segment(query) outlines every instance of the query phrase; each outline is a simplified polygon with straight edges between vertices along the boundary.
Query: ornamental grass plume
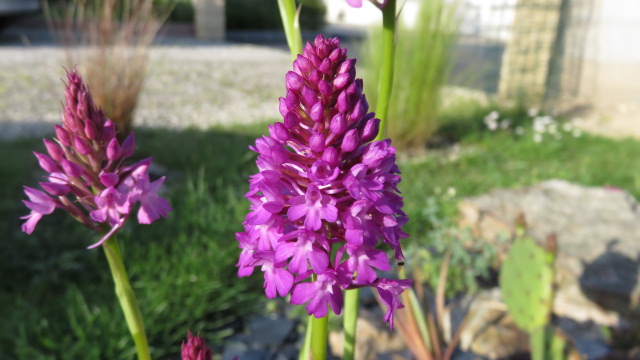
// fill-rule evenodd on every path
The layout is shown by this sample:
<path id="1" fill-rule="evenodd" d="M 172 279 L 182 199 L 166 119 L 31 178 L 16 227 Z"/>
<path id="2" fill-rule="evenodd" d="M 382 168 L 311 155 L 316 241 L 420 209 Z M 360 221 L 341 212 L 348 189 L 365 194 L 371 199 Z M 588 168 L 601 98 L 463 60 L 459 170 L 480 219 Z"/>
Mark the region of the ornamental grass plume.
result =
<path id="1" fill-rule="evenodd" d="M 338 38 L 326 39 L 319 34 L 313 44 L 308 43 L 286 76 L 286 97 L 280 99 L 280 111 L 284 119 L 269 126 L 269 136 L 260 137 L 251 149 L 259 154 L 256 163 L 260 172 L 250 177 L 250 189 L 246 196 L 250 203 L 250 211 L 245 217 L 244 231 L 235 235 L 242 250 L 237 266 L 239 277 L 251 275 L 257 266 L 264 274 L 264 288 L 268 298 L 291 295 L 291 304 L 306 304 L 308 314 L 320 318 L 328 314 L 329 307 L 339 315 L 343 306 L 342 290 L 371 287 L 377 290 L 381 300 L 389 309 L 383 318 L 393 327 L 393 310 L 404 307 L 397 296 L 411 284 L 411 280 L 395 280 L 379 277 L 375 269 L 386 271 L 392 269 L 386 253 L 377 247 L 382 243 L 394 250 L 396 259 L 403 259 L 400 240 L 408 235 L 400 229 L 408 220 L 402 209 L 403 202 L 397 186 L 401 179 L 399 170 L 395 163 L 395 150 L 390 140 L 372 141 L 378 134 L 379 121 L 373 113 L 369 113 L 361 79 L 356 79 L 355 59 L 347 59 L 347 50 L 340 47 Z"/>
<path id="2" fill-rule="evenodd" d="M 25 220 L 21 228 L 26 234 L 31 234 L 42 217 L 51 213 L 57 208 L 64 210 L 87 227 L 103 234 L 102 238 L 88 248 L 98 247 L 121 228 L 132 213 L 136 204 L 140 203 L 137 215 L 138 223 L 149 224 L 161 217 L 166 217 L 172 208 L 166 200 L 158 196 L 158 191 L 166 177 L 151 182 L 148 173 L 151 157 L 129 166 L 125 166 L 125 160 L 133 155 L 136 146 L 133 132 L 121 143 L 117 140 L 115 123 L 105 117 L 104 113 L 95 107 L 90 93 L 75 69 L 71 72 L 67 72 L 65 103 L 62 113 L 62 126 L 55 125 L 56 136 L 53 140 L 43 139 L 48 154 L 34 152 L 41 168 L 47 172 L 46 181 L 39 183 L 44 191 L 25 186 L 25 192 L 29 200 L 23 202 L 32 212 L 28 215 L 21 218 Z"/>

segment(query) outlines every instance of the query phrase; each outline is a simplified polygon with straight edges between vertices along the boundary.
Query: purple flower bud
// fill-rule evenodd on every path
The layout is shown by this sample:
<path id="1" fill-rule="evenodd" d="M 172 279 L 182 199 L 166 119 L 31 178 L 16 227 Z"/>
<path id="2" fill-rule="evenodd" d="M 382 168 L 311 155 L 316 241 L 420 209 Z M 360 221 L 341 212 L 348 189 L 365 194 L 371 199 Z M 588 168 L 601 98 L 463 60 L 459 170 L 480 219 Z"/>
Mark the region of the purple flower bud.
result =
<path id="1" fill-rule="evenodd" d="M 336 73 L 340 75 L 344 75 L 347 74 L 351 75 L 352 70 L 353 71 L 356 61 L 355 59 L 349 59 L 341 63 Z"/>
<path id="2" fill-rule="evenodd" d="M 286 116 L 289 112 L 289 109 L 284 98 L 280 98 L 279 101 L 279 110 L 282 116 Z"/>
<path id="3" fill-rule="evenodd" d="M 333 50 L 329 56 L 329 58 L 333 63 L 337 63 L 341 60 L 343 59 L 346 54 L 346 53 L 342 51 L 344 49 L 337 48 Z"/>
<path id="4" fill-rule="evenodd" d="M 274 124 L 269 126 L 269 132 L 271 137 L 279 140 L 284 142 L 290 139 L 290 135 L 288 131 L 283 124 L 284 123 L 275 123 Z"/>
<path id="5" fill-rule="evenodd" d="M 92 140 L 96 139 L 97 133 L 96 126 L 95 128 L 95 123 L 91 121 L 86 121 L 84 125 L 84 133 L 87 138 L 87 139 Z"/>
<path id="6" fill-rule="evenodd" d="M 303 99 L 302 100 L 304 106 L 309 107 L 316 103 L 319 99 L 318 95 L 314 90 L 309 87 L 305 85 L 302 90 L 302 95 Z"/>
<path id="7" fill-rule="evenodd" d="M 63 158 L 61 161 L 61 165 L 62 169 L 67 176 L 71 178 L 76 178 L 82 176 L 84 172 L 84 169 L 79 165 L 66 159 L 67 158 Z"/>
<path id="8" fill-rule="evenodd" d="M 49 182 L 40 182 L 39 185 L 46 191 L 50 194 L 54 196 L 63 196 L 69 193 L 70 189 L 69 185 L 63 183 Z"/>
<path id="9" fill-rule="evenodd" d="M 69 108 L 65 108 L 62 113 L 63 117 L 63 126 L 70 131 L 75 133 L 76 132 L 80 131 L 80 126 L 81 126 L 79 121 Z"/>
<path id="10" fill-rule="evenodd" d="M 189 330 L 186 342 L 183 342 L 181 350 L 181 356 L 182 360 L 212 360 L 212 355 L 211 351 L 208 347 L 204 339 L 199 336 L 193 336 Z"/>
<path id="11" fill-rule="evenodd" d="M 71 146 L 71 143 L 69 135 L 67 131 L 62 127 L 58 125 L 54 125 L 56 136 L 56 137 L 60 143 L 64 146 Z"/>
<path id="12" fill-rule="evenodd" d="M 344 114 L 340 113 L 337 113 L 332 119 L 330 125 L 330 131 L 334 134 L 339 135 L 345 132 L 347 127 L 347 126 Z"/>
<path id="13" fill-rule="evenodd" d="M 127 158 L 133 155 L 133 154 L 135 150 L 135 136 L 133 132 L 131 132 L 123 142 L 121 148 L 121 154 L 122 158 Z"/>
<path id="14" fill-rule="evenodd" d="M 87 155 L 92 152 L 92 150 L 89 144 L 83 139 L 77 136 L 75 136 L 73 146 L 78 153 L 82 155 Z"/>
<path id="15" fill-rule="evenodd" d="M 48 139 L 43 139 L 43 141 L 49 155 L 56 161 L 60 161 L 61 158 L 64 157 L 64 152 L 60 146 L 54 142 Z"/>
<path id="16" fill-rule="evenodd" d="M 116 138 L 112 138 L 110 142 L 109 142 L 107 146 L 106 153 L 108 160 L 115 161 L 120 155 L 120 145 Z"/>
<path id="17" fill-rule="evenodd" d="M 311 137 L 309 141 L 310 143 L 310 147 L 313 151 L 318 152 L 322 152 L 325 148 L 325 137 L 324 133 L 316 132 Z"/>
<path id="18" fill-rule="evenodd" d="M 339 111 L 342 112 L 346 112 L 350 110 L 351 105 L 351 101 L 348 95 L 344 90 L 343 92 L 342 92 L 338 95 L 338 99 L 337 106 Z"/>
<path id="19" fill-rule="evenodd" d="M 318 84 L 318 88 L 321 95 L 322 94 L 324 96 L 328 96 L 332 94 L 333 93 L 333 89 L 331 84 L 327 81 L 323 80 L 320 80 Z"/>
<path id="20" fill-rule="evenodd" d="M 324 120 L 324 106 L 321 101 L 317 101 L 312 107 L 309 113 L 309 117 L 315 122 L 319 122 Z"/>
<path id="21" fill-rule="evenodd" d="M 307 74 L 312 68 L 312 64 L 303 56 L 299 54 L 296 59 L 293 66 L 297 66 L 301 73 Z"/>
<path id="22" fill-rule="evenodd" d="M 323 77 L 322 73 L 319 70 L 315 69 L 317 70 L 312 70 L 309 76 L 309 81 L 313 84 L 317 84 Z"/>
<path id="23" fill-rule="evenodd" d="M 289 108 L 296 108 L 299 104 L 299 99 L 298 95 L 294 92 L 288 89 L 287 94 L 287 95 L 285 99 L 285 103 L 288 109 Z"/>
<path id="24" fill-rule="evenodd" d="M 335 90 L 340 90 L 342 89 L 351 82 L 352 78 L 350 74 L 349 73 L 345 73 L 345 74 L 338 75 L 333 81 L 333 86 Z"/>
<path id="25" fill-rule="evenodd" d="M 319 69 L 319 71 L 325 74 L 329 74 L 332 69 L 332 62 L 329 58 L 325 58 L 321 63 L 321 64 L 318 69 Z"/>
<path id="26" fill-rule="evenodd" d="M 292 129 L 298 126 L 299 122 L 298 116 L 293 113 L 289 113 L 284 116 L 284 126 L 288 129 Z"/>
<path id="27" fill-rule="evenodd" d="M 33 152 L 37 159 L 41 168 L 47 172 L 51 173 L 52 172 L 59 172 L 60 168 L 56 162 L 49 156 L 41 153 Z"/>
<path id="28" fill-rule="evenodd" d="M 106 187 L 114 187 L 118 184 L 119 180 L 119 176 L 114 173 L 112 173 L 102 172 L 99 177 L 102 184 Z"/>
<path id="29" fill-rule="evenodd" d="M 341 150 L 344 152 L 349 152 L 353 151 L 357 147 L 359 139 L 358 138 L 358 133 L 357 129 L 350 129 L 345 135 L 342 142 L 341 146 Z"/>
<path id="30" fill-rule="evenodd" d="M 323 160 L 329 164 L 329 166 L 334 167 L 338 166 L 339 162 L 340 162 L 338 150 L 334 147 L 327 147 L 324 152 L 322 157 L 322 161 Z"/>
<path id="31" fill-rule="evenodd" d="M 116 127 L 113 121 L 109 119 L 107 119 L 104 123 L 100 133 L 100 140 L 105 141 L 103 142 L 108 142 L 113 139 L 116 135 Z M 104 118 L 104 115 L 101 116 Z M 102 112 L 102 110 L 99 111 Z"/>
<path id="32" fill-rule="evenodd" d="M 366 114 L 366 112 L 368 109 L 368 105 L 364 96 L 354 105 L 353 109 L 350 114 L 350 120 L 354 122 L 358 121 L 362 116 Z"/>
<path id="33" fill-rule="evenodd" d="M 366 142 L 373 140 L 378 135 L 379 129 L 380 119 L 374 118 L 370 118 L 372 119 L 367 120 L 364 126 L 361 131 L 360 135 L 361 141 Z"/>
<path id="34" fill-rule="evenodd" d="M 286 76 L 286 83 L 287 87 L 297 91 L 301 90 L 304 85 L 304 79 L 299 75 L 292 71 L 289 71 Z"/>

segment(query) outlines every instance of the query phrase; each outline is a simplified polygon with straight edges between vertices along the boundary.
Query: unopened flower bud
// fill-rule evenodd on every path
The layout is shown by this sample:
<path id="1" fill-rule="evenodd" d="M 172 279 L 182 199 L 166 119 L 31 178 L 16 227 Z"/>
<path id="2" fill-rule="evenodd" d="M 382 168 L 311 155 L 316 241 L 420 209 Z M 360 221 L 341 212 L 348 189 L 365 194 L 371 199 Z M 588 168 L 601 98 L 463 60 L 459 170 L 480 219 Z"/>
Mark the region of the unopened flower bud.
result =
<path id="1" fill-rule="evenodd" d="M 193 336 L 189 330 L 187 338 L 187 341 L 182 343 L 181 356 L 182 360 L 212 360 L 212 355 L 211 351 L 202 337 L 198 336 Z"/>
<path id="2" fill-rule="evenodd" d="M 358 144 L 358 133 L 357 129 L 350 129 L 345 135 L 343 139 L 343 141 L 341 145 L 341 150 L 344 152 L 349 152 L 355 150 Z"/>
<path id="3" fill-rule="evenodd" d="M 56 124 L 54 127 L 56 135 L 56 137 L 60 143 L 64 146 L 71 146 L 71 143 L 69 135 L 67 131 L 67 130 Z"/>
<path id="4" fill-rule="evenodd" d="M 301 90 L 304 85 L 304 80 L 301 76 L 296 73 L 292 71 L 289 71 L 286 76 L 286 83 L 288 87 L 292 89 L 297 91 Z"/>
<path id="5" fill-rule="evenodd" d="M 82 155 L 88 155 L 92 150 L 89 144 L 83 139 L 77 136 L 75 136 L 73 146 L 78 153 Z"/>
<path id="6" fill-rule="evenodd" d="M 322 152 L 325 148 L 325 134 L 320 132 L 315 132 L 311 137 L 309 141 L 311 149 L 316 152 Z"/>
<path id="7" fill-rule="evenodd" d="M 60 168 L 56 162 L 49 156 L 41 153 L 33 152 L 37 159 L 41 168 L 46 171 L 51 173 L 52 172 L 59 172 Z"/>
<path id="8" fill-rule="evenodd" d="M 60 161 L 61 158 L 64 157 L 64 152 L 60 146 L 54 142 L 48 139 L 43 139 L 43 141 L 49 155 L 56 161 Z"/>
<path id="9" fill-rule="evenodd" d="M 135 138 L 134 133 L 130 133 L 127 137 L 123 142 L 121 148 L 121 155 L 123 158 L 127 158 L 133 155 L 135 148 Z"/>
<path id="10" fill-rule="evenodd" d="M 332 119 L 330 125 L 330 131 L 334 134 L 339 135 L 345 132 L 347 127 L 347 126 L 344 114 L 340 113 L 337 113 Z"/>
<path id="11" fill-rule="evenodd" d="M 312 107 L 309 113 L 309 117 L 315 122 L 319 122 L 324 120 L 324 107 L 321 101 L 317 101 Z"/>

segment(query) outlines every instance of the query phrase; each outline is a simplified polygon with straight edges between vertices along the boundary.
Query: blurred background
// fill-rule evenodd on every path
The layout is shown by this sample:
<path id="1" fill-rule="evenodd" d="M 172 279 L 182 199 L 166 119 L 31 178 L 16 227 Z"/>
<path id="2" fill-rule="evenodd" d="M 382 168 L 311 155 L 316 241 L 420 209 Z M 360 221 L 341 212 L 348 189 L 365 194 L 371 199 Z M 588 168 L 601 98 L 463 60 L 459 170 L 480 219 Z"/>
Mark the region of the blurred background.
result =
<path id="1" fill-rule="evenodd" d="M 529 359 L 529 335 L 504 305 L 499 274 L 516 237 L 517 219 L 525 219 L 527 235 L 542 245 L 551 233 L 557 237 L 549 327 L 563 340 L 563 355 L 572 359 L 640 359 L 640 217 L 637 200 L 640 195 L 640 172 L 636 171 L 640 145 L 640 2 L 632 0 L 400 0 L 395 82 L 390 110 L 388 134 L 397 148 L 407 215 L 406 270 L 416 281 L 412 313 L 399 319 L 401 332 L 387 331 L 374 293 L 362 292 L 358 359 L 444 359 L 444 349 L 451 346 L 453 359 Z M 271 122 L 281 121 L 277 99 L 285 94 L 284 76 L 292 65 L 275 0 L 0 0 L 0 269 L 0 359 L 132 359 L 134 355 L 101 250 L 86 250 L 96 236 L 58 212 L 45 218 L 30 237 L 20 231 L 20 216 L 26 215 L 21 185 L 35 186 L 43 175 L 31 151 L 44 152 L 42 137 L 53 137 L 53 124 L 59 124 L 65 69 L 79 68 L 97 102 L 118 125 L 121 135 L 136 130 L 137 158 L 154 155 L 153 176 L 167 175 L 165 194 L 175 208 L 169 219 L 150 226 L 130 224 L 120 234 L 125 262 L 140 301 L 154 358 L 176 360 L 186 331 L 200 332 L 214 349 L 216 359 L 296 359 L 305 324 L 305 310 L 265 298 L 259 276 L 236 279 L 237 243 L 233 234 L 240 230 L 249 205 L 243 197 L 249 175 L 255 172 L 255 154 L 247 149 Z M 381 12 L 367 0 L 361 9 L 350 8 L 344 0 L 300 0 L 303 38 L 311 41 L 318 33 L 339 38 L 356 62 L 372 110 L 376 106 L 379 60 Z M 332 355 L 341 356 L 340 316 L 331 320 Z M 421 316 L 432 322 L 418 331 Z"/>

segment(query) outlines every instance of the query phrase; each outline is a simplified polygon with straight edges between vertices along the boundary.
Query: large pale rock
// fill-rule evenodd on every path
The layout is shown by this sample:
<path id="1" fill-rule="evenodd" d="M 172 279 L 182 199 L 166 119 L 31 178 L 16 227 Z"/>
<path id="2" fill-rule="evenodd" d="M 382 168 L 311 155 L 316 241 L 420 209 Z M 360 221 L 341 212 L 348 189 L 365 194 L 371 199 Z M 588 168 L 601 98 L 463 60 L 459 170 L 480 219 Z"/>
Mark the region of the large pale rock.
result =
<path id="1" fill-rule="evenodd" d="M 517 327 L 514 321 L 508 313 L 506 307 L 501 299 L 500 289 L 496 288 L 492 290 L 484 290 L 460 303 L 464 308 L 467 302 L 471 302 L 466 316 L 466 321 L 460 337 L 460 348 L 464 351 L 470 351 L 475 354 L 491 359 L 509 358 L 514 355 L 527 352 L 529 345 L 529 336 Z M 446 310 L 445 319 L 453 315 L 451 312 L 465 312 L 456 306 Z M 452 334 L 451 323 L 446 323 L 444 327 L 447 334 Z"/>
<path id="2" fill-rule="evenodd" d="M 559 180 L 550 180 L 531 187 L 519 189 L 496 190 L 484 195 L 463 200 L 459 205 L 461 215 L 459 226 L 470 227 L 475 235 L 491 241 L 501 234 L 513 235 L 514 224 L 520 213 L 526 217 L 527 233 L 541 242 L 551 233 L 557 234 L 559 254 L 556 262 L 558 287 L 554 305 L 554 313 L 579 321 L 591 320 L 604 325 L 619 325 L 622 319 L 636 321 L 640 310 L 637 303 L 640 298 L 639 274 L 640 244 L 640 215 L 637 201 L 629 194 L 616 188 L 598 187 L 587 187 Z"/>

